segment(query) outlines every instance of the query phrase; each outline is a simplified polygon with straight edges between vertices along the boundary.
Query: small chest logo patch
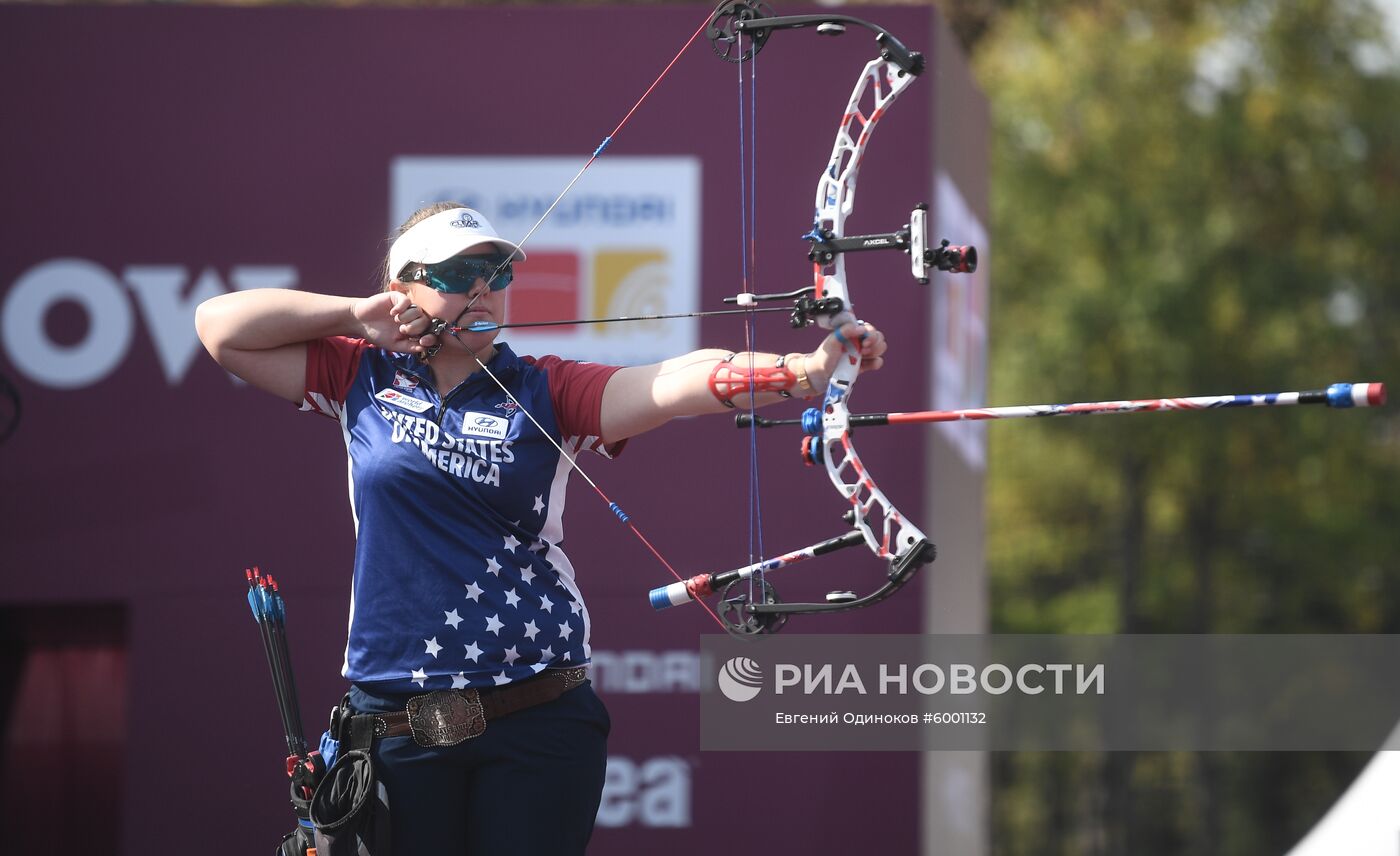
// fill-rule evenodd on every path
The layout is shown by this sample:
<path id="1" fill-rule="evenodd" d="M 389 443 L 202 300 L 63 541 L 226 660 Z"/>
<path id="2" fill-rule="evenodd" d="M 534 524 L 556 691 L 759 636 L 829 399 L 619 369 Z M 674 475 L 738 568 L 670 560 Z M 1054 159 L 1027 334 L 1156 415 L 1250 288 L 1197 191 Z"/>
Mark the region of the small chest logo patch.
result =
<path id="1" fill-rule="evenodd" d="M 397 390 L 391 389 L 386 389 L 379 392 L 374 396 L 377 400 L 420 414 L 432 407 L 432 403 L 405 394 Z"/>
<path id="2" fill-rule="evenodd" d="M 465 437 L 480 437 L 501 440 L 506 438 L 511 422 L 505 418 L 484 413 L 468 412 L 464 416 L 461 434 Z"/>
<path id="3" fill-rule="evenodd" d="M 411 391 L 416 390 L 419 384 L 419 379 L 413 376 L 397 370 L 392 384 L 394 388 L 411 392 Z"/>

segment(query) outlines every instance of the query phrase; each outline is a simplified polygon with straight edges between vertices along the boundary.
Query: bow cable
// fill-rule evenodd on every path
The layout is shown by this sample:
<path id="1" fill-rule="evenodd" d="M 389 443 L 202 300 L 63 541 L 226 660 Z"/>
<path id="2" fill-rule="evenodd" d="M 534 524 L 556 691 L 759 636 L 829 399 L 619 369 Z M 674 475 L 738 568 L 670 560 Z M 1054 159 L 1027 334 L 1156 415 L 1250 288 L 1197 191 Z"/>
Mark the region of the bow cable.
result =
<path id="1" fill-rule="evenodd" d="M 608 505 L 610 509 L 638 538 L 679 582 L 684 579 L 642 533 L 618 504 L 611 500 L 577 462 L 576 455 L 571 455 L 543 428 L 530 411 L 521 404 L 501 380 L 486 366 L 475 349 L 471 348 L 459 337 L 457 324 L 483 292 L 479 292 L 445 330 L 465 346 L 475 362 L 519 408 L 543 435 Z M 600 157 L 637 110 L 709 24 L 708 15 L 667 65 L 629 110 L 611 133 L 607 135 L 580 169 L 520 241 L 516 242 L 517 248 L 523 247 L 576 184 L 591 165 Z M 706 610 L 723 630 L 727 626 L 706 603 Z M 487 281 L 491 281 L 509 263 L 506 258 Z"/>
<path id="2" fill-rule="evenodd" d="M 755 56 L 747 63 L 737 63 L 737 112 L 739 169 L 740 247 L 742 294 L 748 296 L 756 292 L 756 215 L 757 141 L 756 137 L 757 61 Z M 749 503 L 749 565 L 759 565 L 760 570 L 748 579 L 749 600 L 764 599 L 765 583 L 761 563 L 765 555 L 761 509 L 761 489 L 756 420 L 750 432 Z M 757 320 L 751 315 L 745 320 L 745 336 L 750 378 L 756 374 Z M 750 388 L 748 414 L 757 420 L 755 390 Z M 745 97 L 745 66 L 749 66 L 749 97 Z M 749 113 L 747 146 L 745 135 L 745 109 L 747 105 Z"/>

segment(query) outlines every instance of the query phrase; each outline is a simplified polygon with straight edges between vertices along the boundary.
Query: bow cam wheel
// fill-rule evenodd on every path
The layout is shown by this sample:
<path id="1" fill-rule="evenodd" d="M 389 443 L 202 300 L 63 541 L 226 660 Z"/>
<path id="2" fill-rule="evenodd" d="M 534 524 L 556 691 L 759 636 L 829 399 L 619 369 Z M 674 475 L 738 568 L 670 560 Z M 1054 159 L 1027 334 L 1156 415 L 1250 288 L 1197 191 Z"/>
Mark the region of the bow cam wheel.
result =
<path id="1" fill-rule="evenodd" d="M 717 611 L 728 632 L 739 637 L 747 637 L 776 632 L 785 625 L 788 615 L 781 613 L 755 613 L 750 611 L 751 595 L 750 590 L 751 584 L 764 604 L 776 604 L 780 602 L 773 587 L 765 579 L 760 583 L 740 579 L 732 582 L 724 589 Z"/>
<path id="2" fill-rule="evenodd" d="M 741 63 L 748 61 L 760 51 L 770 35 L 771 30 L 763 29 L 750 32 L 736 29 L 736 22 L 772 17 L 772 9 L 765 4 L 748 0 L 729 0 L 720 5 L 715 11 L 705 33 L 716 55 L 728 62 Z"/>

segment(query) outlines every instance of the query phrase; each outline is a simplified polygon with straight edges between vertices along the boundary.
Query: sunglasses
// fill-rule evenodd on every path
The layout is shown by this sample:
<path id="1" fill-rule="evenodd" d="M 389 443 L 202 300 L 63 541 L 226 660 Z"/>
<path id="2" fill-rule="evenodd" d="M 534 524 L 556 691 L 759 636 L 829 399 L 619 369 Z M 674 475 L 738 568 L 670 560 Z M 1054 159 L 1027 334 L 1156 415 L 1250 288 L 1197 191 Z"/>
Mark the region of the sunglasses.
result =
<path id="1" fill-rule="evenodd" d="M 487 282 L 491 291 L 499 291 L 507 287 L 513 280 L 513 265 L 506 254 L 487 256 L 456 256 L 439 263 L 420 266 L 407 277 L 413 281 L 423 281 L 437 291 L 447 293 L 466 293 L 480 280 L 495 276 Z"/>

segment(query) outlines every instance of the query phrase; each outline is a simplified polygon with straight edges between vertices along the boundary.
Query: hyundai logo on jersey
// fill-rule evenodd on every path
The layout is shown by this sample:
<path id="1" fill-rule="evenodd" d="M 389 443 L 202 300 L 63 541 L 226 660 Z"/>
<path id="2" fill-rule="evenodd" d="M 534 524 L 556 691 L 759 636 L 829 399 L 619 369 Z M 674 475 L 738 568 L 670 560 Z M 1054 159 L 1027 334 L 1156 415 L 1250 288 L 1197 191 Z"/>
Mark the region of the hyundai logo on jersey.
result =
<path id="1" fill-rule="evenodd" d="M 480 437 L 492 439 L 506 439 L 510 425 L 510 421 L 504 418 L 482 413 L 469 412 L 465 414 L 461 431 L 462 435 L 468 437 Z"/>

